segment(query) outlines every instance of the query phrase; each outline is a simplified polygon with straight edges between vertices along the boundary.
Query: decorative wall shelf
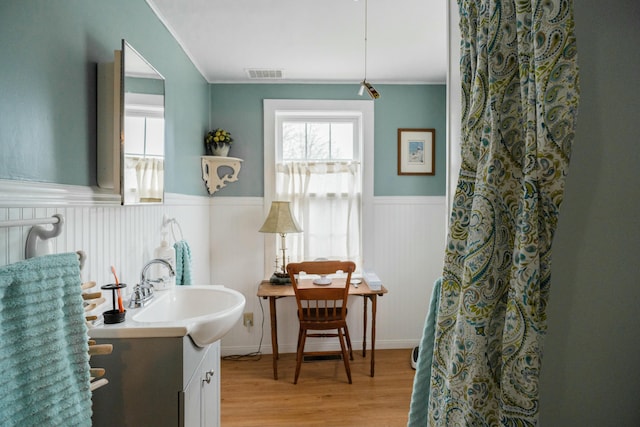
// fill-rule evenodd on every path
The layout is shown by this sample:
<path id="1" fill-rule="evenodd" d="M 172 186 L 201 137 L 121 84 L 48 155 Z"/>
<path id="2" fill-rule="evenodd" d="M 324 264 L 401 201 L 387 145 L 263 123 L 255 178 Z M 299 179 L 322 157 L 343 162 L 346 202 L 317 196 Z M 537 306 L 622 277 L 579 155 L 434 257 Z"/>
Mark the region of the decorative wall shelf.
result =
<path id="1" fill-rule="evenodd" d="M 202 177 L 211 196 L 217 191 L 225 187 L 227 183 L 238 181 L 238 175 L 241 168 L 242 159 L 232 157 L 212 156 L 201 156 Z M 219 167 L 227 167 L 232 170 L 232 174 L 225 174 L 221 176 L 218 172 Z"/>

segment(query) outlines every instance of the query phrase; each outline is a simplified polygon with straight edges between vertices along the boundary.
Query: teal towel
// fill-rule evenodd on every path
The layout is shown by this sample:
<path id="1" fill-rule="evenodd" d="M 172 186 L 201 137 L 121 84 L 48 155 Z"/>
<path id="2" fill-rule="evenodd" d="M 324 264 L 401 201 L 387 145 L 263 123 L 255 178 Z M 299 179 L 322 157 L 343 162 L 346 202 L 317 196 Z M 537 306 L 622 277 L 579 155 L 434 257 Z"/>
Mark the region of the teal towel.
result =
<path id="1" fill-rule="evenodd" d="M 192 280 L 191 253 L 188 243 L 184 240 L 180 240 L 174 244 L 176 255 L 176 285 L 192 285 Z"/>
<path id="2" fill-rule="evenodd" d="M 87 328 L 85 323 L 78 256 L 73 253 L 33 258 L 0 268 L 0 426 L 91 426 L 91 400 Z"/>
<path id="3" fill-rule="evenodd" d="M 435 333 L 435 326 L 438 310 L 442 280 L 442 278 L 438 278 L 435 282 L 433 288 L 429 306 L 429 311 L 425 320 L 424 328 L 419 350 L 414 379 L 408 424 L 409 427 L 426 426 L 428 418 L 428 410 L 430 387 L 431 369 L 434 349 Z"/>

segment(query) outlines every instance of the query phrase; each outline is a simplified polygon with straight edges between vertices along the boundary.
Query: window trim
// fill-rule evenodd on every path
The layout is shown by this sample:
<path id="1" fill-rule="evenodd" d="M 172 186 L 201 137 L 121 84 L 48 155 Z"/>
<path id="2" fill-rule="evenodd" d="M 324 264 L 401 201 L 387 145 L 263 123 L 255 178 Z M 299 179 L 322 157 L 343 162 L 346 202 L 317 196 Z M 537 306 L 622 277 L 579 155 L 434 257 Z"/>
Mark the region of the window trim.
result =
<path id="1" fill-rule="evenodd" d="M 373 259 L 373 252 L 375 245 L 375 237 L 373 229 L 373 216 L 371 215 L 373 207 L 374 151 L 374 102 L 370 100 L 302 100 L 280 99 L 263 99 L 264 150 L 264 192 L 263 217 L 267 217 L 275 192 L 276 133 L 276 121 L 277 115 L 289 114 L 294 115 L 303 115 L 307 111 L 326 112 L 328 116 L 350 115 L 359 114 L 362 119 L 361 152 L 362 170 L 362 254 L 363 266 L 358 266 L 358 270 L 374 267 L 367 264 L 367 260 Z M 265 234 L 264 259 L 265 263 L 264 270 L 265 277 L 269 277 L 273 272 L 273 261 L 276 255 L 275 235 Z"/>

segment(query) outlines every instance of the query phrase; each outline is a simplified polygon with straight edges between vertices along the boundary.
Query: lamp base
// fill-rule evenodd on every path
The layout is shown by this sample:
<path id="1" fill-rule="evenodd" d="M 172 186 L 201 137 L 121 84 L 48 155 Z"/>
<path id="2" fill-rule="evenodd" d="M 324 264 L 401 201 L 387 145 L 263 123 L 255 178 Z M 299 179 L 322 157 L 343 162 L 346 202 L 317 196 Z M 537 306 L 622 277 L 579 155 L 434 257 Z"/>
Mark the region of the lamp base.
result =
<path id="1" fill-rule="evenodd" d="M 291 282 L 289 277 L 287 274 L 279 272 L 275 272 L 271 277 L 269 281 L 273 284 L 278 285 L 283 285 L 290 284 Z"/>

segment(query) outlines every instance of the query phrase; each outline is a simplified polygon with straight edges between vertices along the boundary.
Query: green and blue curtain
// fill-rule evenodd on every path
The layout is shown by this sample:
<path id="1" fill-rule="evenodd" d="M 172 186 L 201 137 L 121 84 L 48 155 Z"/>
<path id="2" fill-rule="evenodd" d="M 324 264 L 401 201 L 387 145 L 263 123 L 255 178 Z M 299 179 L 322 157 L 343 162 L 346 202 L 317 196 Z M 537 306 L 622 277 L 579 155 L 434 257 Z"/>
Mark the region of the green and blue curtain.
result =
<path id="1" fill-rule="evenodd" d="M 462 164 L 452 206 L 442 283 L 437 316 L 428 396 L 413 396 L 411 413 L 419 413 L 413 405 L 421 405 L 428 426 L 533 426 L 538 424 L 539 400 L 539 378 L 546 325 L 546 307 L 550 291 L 552 243 L 558 220 L 574 137 L 578 103 L 578 71 L 572 0 L 459 0 L 461 39 L 462 121 Z M 410 414 L 409 426 L 418 425 L 415 418 Z"/>

